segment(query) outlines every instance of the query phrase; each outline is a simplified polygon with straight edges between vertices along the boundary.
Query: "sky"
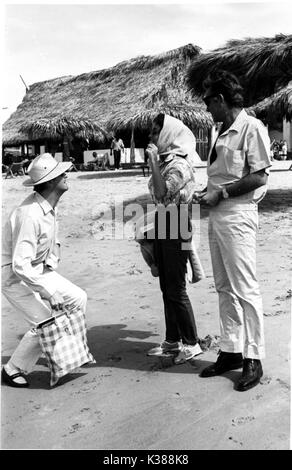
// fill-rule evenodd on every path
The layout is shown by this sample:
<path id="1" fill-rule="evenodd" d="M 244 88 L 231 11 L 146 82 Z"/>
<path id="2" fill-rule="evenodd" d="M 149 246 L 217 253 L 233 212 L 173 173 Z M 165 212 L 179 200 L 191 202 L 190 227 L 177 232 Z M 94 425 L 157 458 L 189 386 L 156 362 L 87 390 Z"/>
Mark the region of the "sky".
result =
<path id="1" fill-rule="evenodd" d="M 141 55 L 153 55 L 191 43 L 201 47 L 203 53 L 221 46 L 231 39 L 243 39 L 247 37 L 271 37 L 278 33 L 292 34 L 292 1 L 276 2 L 269 0 L 263 0 L 256 3 L 248 0 L 234 1 L 215 0 L 174 2 L 119 2 L 103 4 L 97 1 L 84 4 L 62 1 L 62 4 L 47 1 L 43 2 L 2 2 L 1 18 L 3 34 L 1 40 L 2 73 L 1 82 L 1 122 L 5 121 L 21 102 L 25 94 L 25 86 L 20 77 L 20 74 L 27 86 L 37 82 L 68 75 L 75 75 L 110 67 L 122 61 Z"/>

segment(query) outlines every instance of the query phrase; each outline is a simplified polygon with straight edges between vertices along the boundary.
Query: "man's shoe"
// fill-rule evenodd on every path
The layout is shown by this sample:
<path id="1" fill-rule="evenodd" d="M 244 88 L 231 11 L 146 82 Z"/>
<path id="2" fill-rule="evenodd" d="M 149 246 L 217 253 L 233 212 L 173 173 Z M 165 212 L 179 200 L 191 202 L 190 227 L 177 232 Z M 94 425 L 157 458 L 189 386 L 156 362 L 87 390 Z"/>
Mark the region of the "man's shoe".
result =
<path id="1" fill-rule="evenodd" d="M 2 382 L 13 387 L 22 388 L 24 388 L 29 387 L 29 383 L 28 383 L 24 374 L 20 372 L 10 375 L 6 372 L 5 368 L 3 366 L 1 374 Z M 18 377 L 22 377 L 25 381 L 22 383 L 20 383 L 14 380 Z"/>
<path id="2" fill-rule="evenodd" d="M 242 375 L 237 384 L 236 391 L 246 391 L 257 385 L 260 381 L 261 377 L 263 376 L 263 372 L 261 362 L 257 359 L 253 359 L 245 358 L 243 361 L 243 370 Z"/>
<path id="3" fill-rule="evenodd" d="M 175 356 L 174 362 L 175 364 L 179 364 L 184 363 L 198 355 L 202 354 L 203 352 L 198 342 L 196 345 L 184 345 L 180 352 L 178 354 L 176 358 Z"/>
<path id="4" fill-rule="evenodd" d="M 206 368 L 201 372 L 200 376 L 205 378 L 220 375 L 230 370 L 241 368 L 243 365 L 243 358 L 241 353 L 232 353 L 220 351 L 216 362 Z"/>
<path id="5" fill-rule="evenodd" d="M 167 341 L 163 341 L 160 345 L 149 350 L 147 353 L 148 356 L 162 356 L 168 353 L 175 354 L 179 352 L 182 348 L 182 344 L 179 342 L 174 342 L 172 343 Z"/>

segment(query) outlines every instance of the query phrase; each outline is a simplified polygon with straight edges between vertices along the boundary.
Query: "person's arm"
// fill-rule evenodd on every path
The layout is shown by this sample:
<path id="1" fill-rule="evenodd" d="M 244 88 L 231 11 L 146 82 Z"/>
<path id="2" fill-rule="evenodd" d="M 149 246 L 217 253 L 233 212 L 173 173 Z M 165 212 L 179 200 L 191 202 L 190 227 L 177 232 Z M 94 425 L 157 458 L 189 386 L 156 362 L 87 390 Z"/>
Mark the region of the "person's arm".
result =
<path id="1" fill-rule="evenodd" d="M 250 126 L 247 132 L 244 146 L 246 147 L 246 159 L 249 169 L 249 174 L 237 181 L 228 185 L 224 185 L 229 196 L 232 197 L 237 197 L 254 190 L 266 184 L 268 176 L 268 169 L 271 165 L 270 154 L 270 140 L 267 130 L 260 121 L 255 120 Z M 222 190 L 207 192 L 205 199 L 209 205 L 216 205 L 223 196 Z"/>
<path id="2" fill-rule="evenodd" d="M 199 203 L 202 197 L 206 194 L 207 190 L 207 185 L 205 188 L 199 191 L 195 191 L 193 195 L 193 203 Z"/>
<path id="3" fill-rule="evenodd" d="M 240 196 L 256 189 L 266 184 L 267 183 L 268 175 L 264 169 L 257 172 L 249 174 L 240 180 L 229 185 L 225 185 L 227 192 L 230 197 L 235 197 Z"/>
<path id="4" fill-rule="evenodd" d="M 155 197 L 158 201 L 161 201 L 165 195 L 167 191 L 167 189 L 166 184 L 161 175 L 159 167 L 158 158 L 158 151 L 157 147 L 153 144 L 149 144 L 146 150 L 148 156 L 148 160 L 150 164 L 152 172 L 153 186 L 154 193 Z"/>
<path id="5" fill-rule="evenodd" d="M 38 228 L 36 221 L 31 219 L 29 216 L 20 221 L 13 221 L 12 234 L 12 271 L 34 291 L 39 293 L 41 297 L 50 302 L 52 308 L 59 308 L 60 304 L 61 304 L 60 297 L 57 293 L 57 286 L 44 277 L 31 263 L 37 258 L 37 250 Z"/>
<path id="6" fill-rule="evenodd" d="M 264 168 L 262 170 L 247 175 L 241 179 L 233 183 L 224 186 L 227 193 L 229 197 L 237 197 L 243 195 L 260 187 L 266 184 L 268 176 Z M 223 198 L 223 188 L 219 188 L 218 190 L 213 190 L 209 191 L 204 195 L 200 199 L 200 203 L 209 205 L 210 206 L 214 206 L 218 204 Z"/>

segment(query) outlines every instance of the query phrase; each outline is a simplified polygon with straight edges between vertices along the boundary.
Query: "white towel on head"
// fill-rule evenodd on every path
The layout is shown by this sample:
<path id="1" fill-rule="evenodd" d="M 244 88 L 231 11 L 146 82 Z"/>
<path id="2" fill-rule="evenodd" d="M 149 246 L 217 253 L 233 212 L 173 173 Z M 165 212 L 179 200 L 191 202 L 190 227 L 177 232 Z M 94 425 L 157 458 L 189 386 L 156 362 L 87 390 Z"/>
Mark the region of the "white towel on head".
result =
<path id="1" fill-rule="evenodd" d="M 159 135 L 157 146 L 159 155 L 165 156 L 172 153 L 185 157 L 192 168 L 201 163 L 200 157 L 196 151 L 196 138 L 190 129 L 181 121 L 169 115 L 165 114 L 163 127 Z"/>

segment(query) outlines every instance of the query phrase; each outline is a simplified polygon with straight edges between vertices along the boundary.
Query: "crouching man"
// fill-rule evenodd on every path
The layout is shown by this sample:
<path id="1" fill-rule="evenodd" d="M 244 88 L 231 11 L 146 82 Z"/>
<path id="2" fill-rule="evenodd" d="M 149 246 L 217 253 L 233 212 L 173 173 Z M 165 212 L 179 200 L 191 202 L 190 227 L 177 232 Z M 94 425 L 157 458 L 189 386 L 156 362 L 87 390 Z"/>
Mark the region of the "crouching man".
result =
<path id="1" fill-rule="evenodd" d="M 58 311 L 65 305 L 74 308 L 80 308 L 85 314 L 87 295 L 83 290 L 70 282 L 55 271 L 58 265 L 60 253 L 60 246 L 57 234 L 56 207 L 60 198 L 68 189 L 66 172 L 72 166 L 71 162 L 58 163 L 50 154 L 44 153 L 33 160 L 28 170 L 29 179 L 25 181 L 23 185 L 33 187 L 34 192 L 25 199 L 20 206 L 13 210 L 4 228 L 2 256 L 2 292 L 10 303 L 14 307 L 23 315 L 32 328 L 25 334 L 8 362 L 2 369 L 2 381 L 13 387 L 29 387 L 26 375 L 32 370 L 41 354 L 41 349 L 35 327 L 39 323 L 52 315 L 52 311 Z"/>

